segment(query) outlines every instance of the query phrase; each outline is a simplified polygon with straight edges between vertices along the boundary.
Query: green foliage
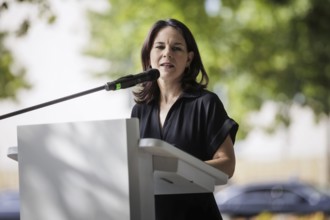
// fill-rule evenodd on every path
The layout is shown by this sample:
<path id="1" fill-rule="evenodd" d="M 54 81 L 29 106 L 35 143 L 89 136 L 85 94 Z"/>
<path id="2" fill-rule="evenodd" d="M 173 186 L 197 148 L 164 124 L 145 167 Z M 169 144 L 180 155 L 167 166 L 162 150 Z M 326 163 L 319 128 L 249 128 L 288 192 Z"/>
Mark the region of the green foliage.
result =
<path id="1" fill-rule="evenodd" d="M 235 58 L 236 71 L 233 70 L 229 80 L 234 81 L 241 77 L 245 78 L 248 77 L 250 81 L 249 85 L 256 85 L 239 94 L 243 99 L 241 104 L 248 107 L 248 109 L 258 109 L 262 103 L 268 99 L 274 100 L 279 103 L 280 109 L 285 109 L 294 103 L 298 103 L 302 105 L 307 105 L 313 109 L 316 117 L 330 114 L 329 109 L 330 104 L 329 95 L 330 76 L 329 71 L 330 51 L 329 44 L 327 39 L 330 39 L 330 26 L 326 23 L 330 18 L 329 14 L 330 6 L 329 1 L 315 1 L 311 2 L 299 0 L 301 1 L 291 1 L 291 3 L 284 6 L 280 6 L 265 4 L 260 1 L 260 8 L 252 13 L 254 16 L 244 20 L 246 24 L 237 30 L 240 34 L 238 41 L 237 48 L 232 43 L 231 48 L 238 54 L 234 54 Z M 290 125 L 289 111 L 278 111 L 277 119 L 285 125 Z M 240 87 L 237 83 L 233 88 Z M 258 8 L 250 6 L 245 8 Z M 258 14 L 257 11 L 262 12 Z"/>
<path id="2" fill-rule="evenodd" d="M 1 30 L 0 35 L 0 99 L 11 99 L 16 100 L 18 91 L 23 89 L 27 89 L 31 88 L 31 84 L 26 80 L 26 71 L 23 67 L 19 67 L 19 65 L 14 59 L 11 52 L 4 43 L 5 39 L 9 36 L 20 37 L 24 37 L 28 32 L 31 26 L 31 22 L 29 17 L 25 17 L 21 22 L 18 28 L 12 32 L 5 30 Z M 5 14 L 9 10 L 10 10 L 13 4 L 23 4 L 32 5 L 37 7 L 38 15 L 40 19 L 44 19 L 48 24 L 52 24 L 56 21 L 56 17 L 50 8 L 48 0 L 18 0 L 14 1 L 4 1 L 0 3 L 0 15 Z M 0 16 L 0 20 L 4 18 Z"/>
<path id="3" fill-rule="evenodd" d="M 17 90 L 20 89 L 24 88 L 26 89 L 30 87 L 28 83 L 25 80 L 25 73 L 24 69 L 20 69 L 14 72 L 10 69 L 13 63 L 13 58 L 11 54 L 7 49 L 3 47 L 2 41 L 4 37 L 4 33 L 0 33 L 0 55 L 1 53 L 0 60 L 0 99 L 10 98 L 12 99 L 16 99 Z"/>

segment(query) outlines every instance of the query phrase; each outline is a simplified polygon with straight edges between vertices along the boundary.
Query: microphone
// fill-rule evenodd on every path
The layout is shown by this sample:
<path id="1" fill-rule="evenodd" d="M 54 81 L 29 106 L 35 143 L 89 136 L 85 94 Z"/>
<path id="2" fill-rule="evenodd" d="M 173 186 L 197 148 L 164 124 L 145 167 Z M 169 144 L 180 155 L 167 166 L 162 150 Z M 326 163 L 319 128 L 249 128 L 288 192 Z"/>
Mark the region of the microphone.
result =
<path id="1" fill-rule="evenodd" d="M 158 79 L 160 75 L 159 70 L 157 69 L 150 69 L 148 70 L 138 74 L 125 76 L 118 79 L 112 82 L 110 82 L 106 83 L 105 88 L 105 90 L 109 91 L 112 90 L 117 90 L 131 87 L 144 82 L 149 81 L 154 81 Z"/>
<path id="2" fill-rule="evenodd" d="M 156 69 L 151 69 L 144 72 L 134 75 L 130 75 L 123 77 L 122 77 L 115 81 L 106 83 L 105 85 L 94 88 L 84 91 L 67 96 L 50 101 L 33 106 L 12 112 L 2 115 L 0 115 L 0 120 L 24 113 L 41 108 L 51 105 L 69 100 L 75 98 L 95 92 L 99 91 L 104 89 L 108 91 L 111 90 L 117 90 L 134 86 L 134 85 L 148 81 L 153 81 L 157 79 L 160 75 L 159 71 Z"/>

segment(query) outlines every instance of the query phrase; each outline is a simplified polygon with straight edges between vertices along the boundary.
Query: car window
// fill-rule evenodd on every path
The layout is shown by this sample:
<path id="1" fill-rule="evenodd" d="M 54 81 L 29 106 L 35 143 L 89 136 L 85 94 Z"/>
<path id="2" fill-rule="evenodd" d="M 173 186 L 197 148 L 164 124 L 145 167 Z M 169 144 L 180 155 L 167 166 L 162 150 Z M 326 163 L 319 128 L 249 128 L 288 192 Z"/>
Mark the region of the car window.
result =
<path id="1" fill-rule="evenodd" d="M 271 203 L 276 204 L 276 203 L 285 205 L 307 203 L 307 199 L 302 197 L 299 195 L 291 191 L 280 188 L 275 188 L 271 189 L 263 189 L 257 190 L 247 191 L 233 198 L 231 202 L 236 203 L 240 203 L 243 201 L 245 201 L 250 204 L 256 204 Z"/>

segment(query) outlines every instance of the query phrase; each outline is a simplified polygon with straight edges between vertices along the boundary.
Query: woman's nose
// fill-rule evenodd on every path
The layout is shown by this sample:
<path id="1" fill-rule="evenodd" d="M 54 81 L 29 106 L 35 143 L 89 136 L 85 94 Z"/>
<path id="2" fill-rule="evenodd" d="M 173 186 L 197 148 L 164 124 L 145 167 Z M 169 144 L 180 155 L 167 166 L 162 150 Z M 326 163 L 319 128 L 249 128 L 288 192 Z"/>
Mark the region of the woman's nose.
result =
<path id="1" fill-rule="evenodd" d="M 171 51 L 169 47 L 166 47 L 163 52 L 163 57 L 171 57 Z"/>

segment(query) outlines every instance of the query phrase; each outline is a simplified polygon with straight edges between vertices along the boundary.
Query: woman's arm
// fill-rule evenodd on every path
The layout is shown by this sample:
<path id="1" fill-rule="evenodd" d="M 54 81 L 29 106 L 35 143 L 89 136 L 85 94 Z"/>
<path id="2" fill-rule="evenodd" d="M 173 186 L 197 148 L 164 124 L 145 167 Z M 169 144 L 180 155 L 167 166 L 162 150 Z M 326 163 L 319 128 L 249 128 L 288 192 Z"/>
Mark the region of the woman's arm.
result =
<path id="1" fill-rule="evenodd" d="M 211 160 L 205 161 L 208 164 L 218 169 L 227 174 L 230 178 L 233 176 L 235 168 L 235 163 L 236 163 L 234 150 L 233 143 L 229 135 L 228 135 L 223 143 L 221 144 Z"/>

